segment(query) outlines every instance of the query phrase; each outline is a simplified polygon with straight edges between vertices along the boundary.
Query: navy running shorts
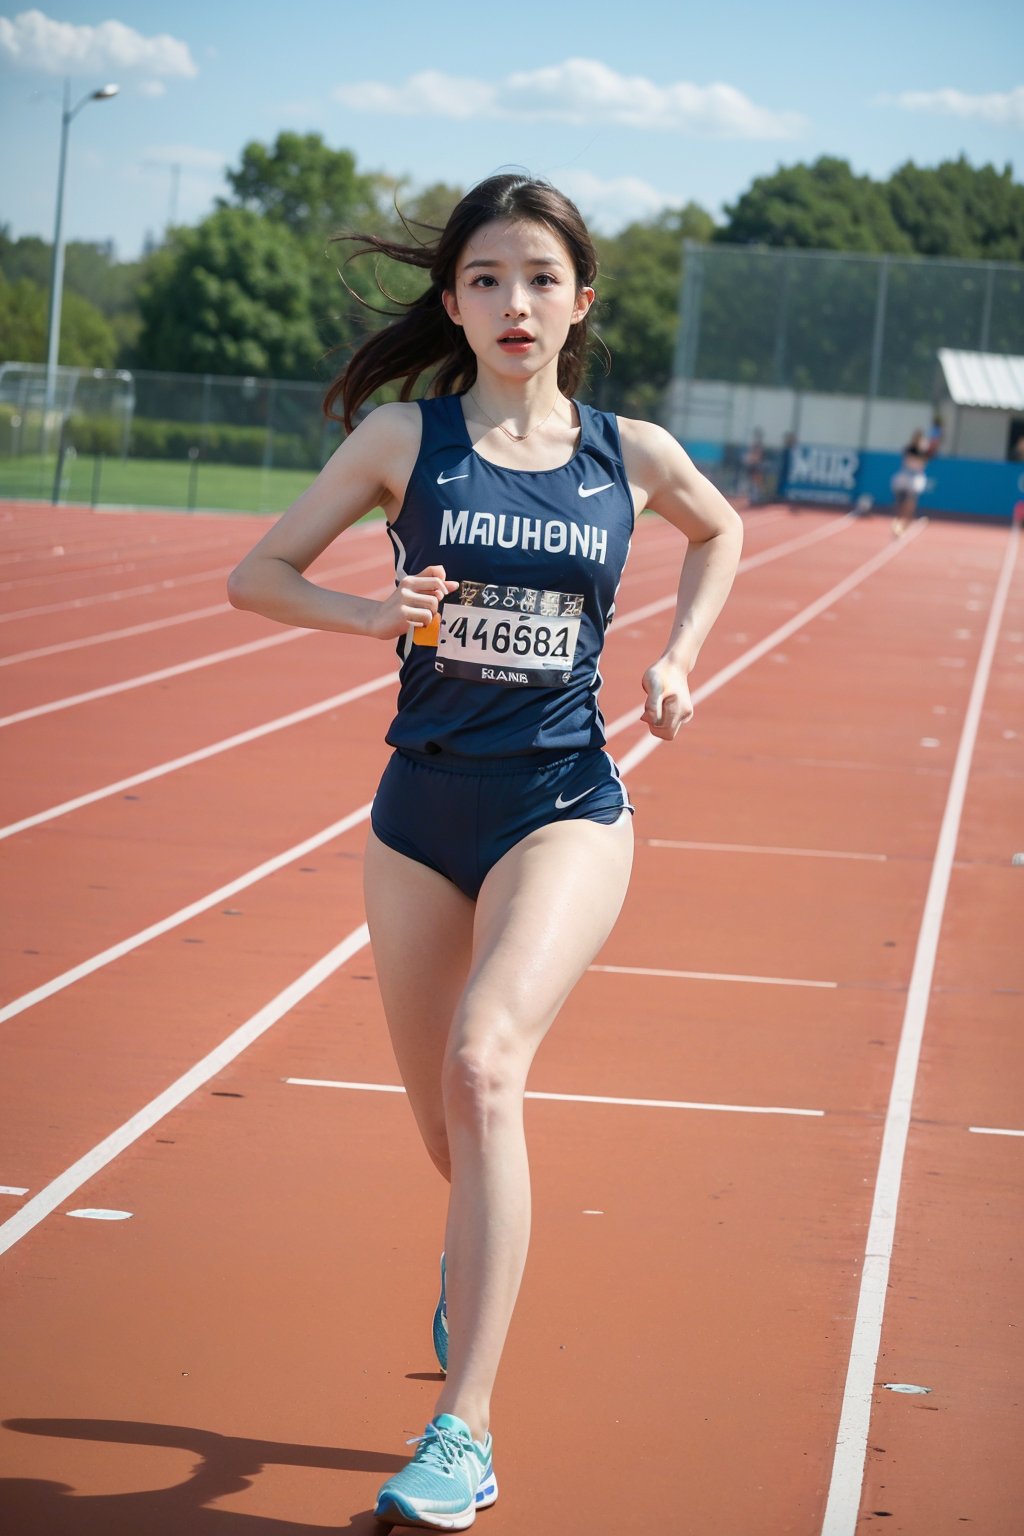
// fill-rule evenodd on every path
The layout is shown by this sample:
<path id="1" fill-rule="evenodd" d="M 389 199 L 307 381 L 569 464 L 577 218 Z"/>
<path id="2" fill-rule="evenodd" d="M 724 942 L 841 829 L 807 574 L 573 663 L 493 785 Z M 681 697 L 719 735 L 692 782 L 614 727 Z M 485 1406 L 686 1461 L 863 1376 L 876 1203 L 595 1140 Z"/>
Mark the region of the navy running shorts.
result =
<path id="1" fill-rule="evenodd" d="M 474 901 L 488 872 L 506 852 L 530 833 L 553 822 L 584 819 L 606 824 L 615 823 L 625 810 L 633 810 L 615 764 L 605 752 L 596 748 L 568 754 L 545 753 L 504 759 L 470 759 L 445 753 L 429 755 L 402 749 L 395 752 L 385 770 L 372 805 L 370 826 L 384 844 L 445 876 Z"/>

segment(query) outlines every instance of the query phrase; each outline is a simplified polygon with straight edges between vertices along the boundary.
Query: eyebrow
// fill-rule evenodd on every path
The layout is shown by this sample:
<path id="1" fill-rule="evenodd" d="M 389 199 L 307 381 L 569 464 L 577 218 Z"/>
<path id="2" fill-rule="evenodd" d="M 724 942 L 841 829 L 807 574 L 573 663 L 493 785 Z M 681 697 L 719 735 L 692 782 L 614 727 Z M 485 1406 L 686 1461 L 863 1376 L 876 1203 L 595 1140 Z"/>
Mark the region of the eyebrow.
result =
<path id="1" fill-rule="evenodd" d="M 526 264 L 537 267 L 557 265 L 565 265 L 564 259 L 554 255 L 526 259 Z M 465 264 L 463 271 L 479 268 L 492 268 L 502 266 L 504 263 L 498 259 L 478 258 Z"/>

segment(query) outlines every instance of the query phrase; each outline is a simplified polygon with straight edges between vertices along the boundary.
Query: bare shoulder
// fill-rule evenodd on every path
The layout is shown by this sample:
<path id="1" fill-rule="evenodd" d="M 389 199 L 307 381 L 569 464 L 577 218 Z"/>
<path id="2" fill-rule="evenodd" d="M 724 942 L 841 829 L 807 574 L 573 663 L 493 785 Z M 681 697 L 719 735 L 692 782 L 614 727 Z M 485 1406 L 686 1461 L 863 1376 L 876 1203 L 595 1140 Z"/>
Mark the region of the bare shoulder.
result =
<path id="1" fill-rule="evenodd" d="M 697 473 L 684 449 L 666 429 L 656 423 L 646 420 L 617 417 L 624 462 L 630 481 L 641 486 L 651 495 L 666 480 Z"/>
<path id="2" fill-rule="evenodd" d="M 654 422 L 618 417 L 624 464 L 638 511 L 648 509 L 656 512 L 682 531 L 691 542 L 704 540 L 736 526 L 739 518 L 727 501 L 694 464 L 680 443 L 664 428 Z"/>
<path id="3" fill-rule="evenodd" d="M 419 450 L 421 438 L 421 414 L 417 404 L 406 402 L 393 402 L 378 406 L 360 421 L 338 451 L 339 458 L 350 464 L 356 459 L 375 466 L 380 475 L 381 490 L 395 503 L 401 502 Z"/>

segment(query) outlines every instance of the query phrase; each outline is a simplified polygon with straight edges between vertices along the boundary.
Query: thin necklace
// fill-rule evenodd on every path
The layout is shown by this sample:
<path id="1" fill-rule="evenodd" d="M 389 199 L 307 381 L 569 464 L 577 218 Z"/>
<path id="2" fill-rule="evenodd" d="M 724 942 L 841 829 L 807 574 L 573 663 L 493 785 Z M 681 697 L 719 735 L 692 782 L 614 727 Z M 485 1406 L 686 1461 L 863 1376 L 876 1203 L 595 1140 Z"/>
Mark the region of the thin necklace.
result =
<path id="1" fill-rule="evenodd" d="M 515 442 L 525 441 L 532 433 L 544 425 L 554 412 L 558 402 L 558 396 L 546 416 L 529 428 L 527 432 L 521 435 L 513 433 L 505 426 L 491 417 L 483 408 L 478 400 L 472 392 L 467 392 L 468 398 L 472 400 L 474 404 L 479 411 L 491 425 L 500 430 L 511 440 Z"/>

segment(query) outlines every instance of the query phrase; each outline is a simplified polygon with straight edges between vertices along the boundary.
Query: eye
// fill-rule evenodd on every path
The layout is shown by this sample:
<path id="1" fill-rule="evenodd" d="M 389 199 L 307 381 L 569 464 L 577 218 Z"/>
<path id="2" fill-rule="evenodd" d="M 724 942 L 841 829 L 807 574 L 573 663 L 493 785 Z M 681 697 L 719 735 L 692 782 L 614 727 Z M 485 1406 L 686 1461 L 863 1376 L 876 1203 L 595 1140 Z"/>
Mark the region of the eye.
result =
<path id="1" fill-rule="evenodd" d="M 538 273 L 534 279 L 535 283 L 545 287 L 556 285 L 558 280 L 553 274 L 547 273 Z"/>
<path id="2" fill-rule="evenodd" d="M 485 287 L 496 286 L 496 280 L 492 275 L 485 273 L 481 273 L 470 280 L 469 286 L 474 286 Z"/>

